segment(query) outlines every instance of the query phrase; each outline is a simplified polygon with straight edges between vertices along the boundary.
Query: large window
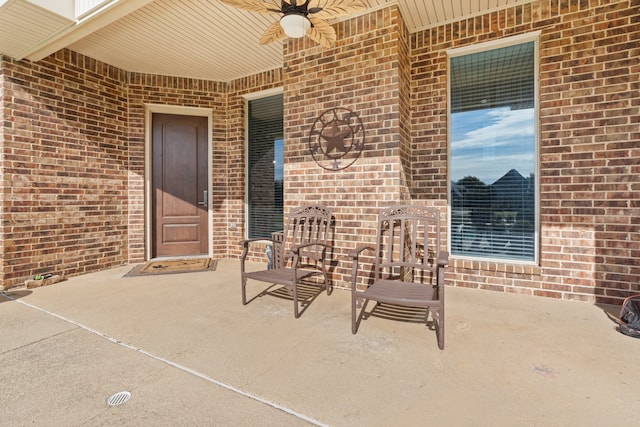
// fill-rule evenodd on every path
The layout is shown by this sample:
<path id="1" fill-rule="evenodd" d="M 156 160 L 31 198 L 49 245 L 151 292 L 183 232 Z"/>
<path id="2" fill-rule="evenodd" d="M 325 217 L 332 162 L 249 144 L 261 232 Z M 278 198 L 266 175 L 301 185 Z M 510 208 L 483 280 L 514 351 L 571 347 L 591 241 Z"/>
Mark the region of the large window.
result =
<path id="1" fill-rule="evenodd" d="M 282 94 L 249 100 L 247 111 L 248 122 L 247 175 L 247 229 L 249 238 L 256 238 L 271 237 L 272 232 L 282 230 L 283 224 L 283 174 L 284 158 L 283 135 L 283 101 Z"/>
<path id="2" fill-rule="evenodd" d="M 517 44 L 471 53 L 450 52 L 450 207 L 451 255 L 481 258 L 536 261 L 536 162 L 535 41 L 531 40 Z"/>

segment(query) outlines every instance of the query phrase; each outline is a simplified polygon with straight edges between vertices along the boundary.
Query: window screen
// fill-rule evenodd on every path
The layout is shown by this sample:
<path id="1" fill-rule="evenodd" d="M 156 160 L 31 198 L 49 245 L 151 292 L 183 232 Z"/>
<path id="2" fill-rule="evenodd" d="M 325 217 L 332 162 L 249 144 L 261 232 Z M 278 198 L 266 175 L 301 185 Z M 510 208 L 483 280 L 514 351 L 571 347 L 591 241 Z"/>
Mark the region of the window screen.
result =
<path id="1" fill-rule="evenodd" d="M 247 176 L 248 188 L 247 194 L 248 218 L 248 238 L 254 238 L 271 237 L 272 232 L 282 230 L 283 224 L 283 174 L 284 158 L 283 135 L 283 99 L 281 94 L 248 101 L 248 172 Z"/>
<path id="2" fill-rule="evenodd" d="M 535 62 L 534 41 L 522 44 L 450 58 L 450 156 L 451 254 L 478 258 L 490 258 L 535 261 L 536 199 L 535 172 L 536 168 L 535 105 Z"/>

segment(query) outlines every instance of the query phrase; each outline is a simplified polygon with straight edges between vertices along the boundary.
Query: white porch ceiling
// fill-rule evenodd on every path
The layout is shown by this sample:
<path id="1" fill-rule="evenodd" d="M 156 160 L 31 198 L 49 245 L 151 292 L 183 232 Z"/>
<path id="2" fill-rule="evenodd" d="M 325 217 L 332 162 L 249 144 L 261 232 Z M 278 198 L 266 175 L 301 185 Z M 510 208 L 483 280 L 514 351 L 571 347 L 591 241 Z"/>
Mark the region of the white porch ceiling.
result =
<path id="1" fill-rule="evenodd" d="M 0 0 L 0 53 L 18 59 L 39 60 L 64 47 L 128 71 L 205 79 L 217 81 L 226 81 L 279 67 L 282 63 L 282 42 L 261 46 L 258 40 L 268 25 L 278 19 L 278 14 L 269 15 L 247 12 L 226 6 L 218 0 L 102 0 L 104 7 L 97 12 L 74 19 L 43 7 L 34 0 Z M 363 0 L 370 11 L 396 3 L 410 31 L 414 32 L 444 23 L 534 1 L 525 0 Z"/>

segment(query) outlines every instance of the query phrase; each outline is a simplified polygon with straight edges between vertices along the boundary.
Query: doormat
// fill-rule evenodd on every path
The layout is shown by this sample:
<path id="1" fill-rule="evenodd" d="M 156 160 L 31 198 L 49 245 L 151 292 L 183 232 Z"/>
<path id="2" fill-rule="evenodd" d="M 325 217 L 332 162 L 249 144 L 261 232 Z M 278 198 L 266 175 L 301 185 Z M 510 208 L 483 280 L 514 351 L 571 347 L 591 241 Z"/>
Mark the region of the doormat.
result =
<path id="1" fill-rule="evenodd" d="M 187 259 L 181 259 L 161 260 L 151 261 L 139 266 L 135 267 L 128 273 L 124 276 L 137 276 L 182 273 L 208 271 L 215 271 L 217 265 L 217 261 L 210 258 L 189 258 Z"/>

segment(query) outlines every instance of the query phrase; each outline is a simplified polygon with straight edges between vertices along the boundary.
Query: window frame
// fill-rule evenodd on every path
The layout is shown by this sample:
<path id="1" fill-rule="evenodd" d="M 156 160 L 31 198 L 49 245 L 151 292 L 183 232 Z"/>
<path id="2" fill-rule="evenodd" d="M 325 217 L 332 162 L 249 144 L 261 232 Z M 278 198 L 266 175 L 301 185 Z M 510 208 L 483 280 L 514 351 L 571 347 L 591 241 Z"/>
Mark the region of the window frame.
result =
<path id="1" fill-rule="evenodd" d="M 540 56 L 539 52 L 541 31 L 533 32 L 458 48 L 451 49 L 446 51 L 447 59 L 447 225 L 450 237 L 447 242 L 448 250 L 452 258 L 478 261 L 497 262 L 505 264 L 539 265 L 540 259 L 540 122 L 539 117 L 540 111 L 539 104 L 540 100 L 539 81 Z M 451 142 L 452 128 L 451 130 L 452 116 L 451 108 L 452 104 L 451 59 L 458 57 L 531 42 L 534 43 L 534 134 L 534 198 L 534 234 L 533 238 L 534 244 L 534 259 L 530 260 L 472 255 L 454 254 L 452 250 L 452 243 L 451 232 L 452 228 L 451 167 L 452 157 Z"/>
<path id="2" fill-rule="evenodd" d="M 248 240 L 250 229 L 250 216 L 249 195 L 250 191 L 249 178 L 250 173 L 249 166 L 250 155 L 249 138 L 249 105 L 250 101 L 261 99 L 277 95 L 283 95 L 284 93 L 283 87 L 277 87 L 275 88 L 269 89 L 244 95 L 242 97 L 244 101 L 244 152 L 244 197 L 244 238 Z M 282 139 L 283 141 L 283 150 L 284 148 L 284 129 L 283 131 Z M 283 184 L 285 178 L 283 173 Z M 283 195 L 283 206 L 284 204 L 284 193 Z M 275 232 L 280 230 L 272 230 Z"/>

